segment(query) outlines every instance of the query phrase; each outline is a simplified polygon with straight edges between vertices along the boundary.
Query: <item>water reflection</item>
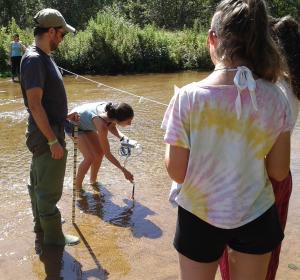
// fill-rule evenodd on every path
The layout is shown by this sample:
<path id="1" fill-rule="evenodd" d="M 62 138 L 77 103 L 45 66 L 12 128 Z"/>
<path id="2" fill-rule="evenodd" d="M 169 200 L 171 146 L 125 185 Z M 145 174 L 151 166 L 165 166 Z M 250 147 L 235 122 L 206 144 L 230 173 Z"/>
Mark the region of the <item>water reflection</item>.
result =
<path id="1" fill-rule="evenodd" d="M 64 246 L 44 246 L 43 251 L 43 252 L 40 256 L 40 261 L 44 264 L 46 276 L 45 280 L 46 279 L 54 279 L 52 280 L 60 279 L 58 280 L 63 279 L 60 275 L 61 269 L 62 271 L 62 267 L 63 261 L 62 263 L 63 256 Z"/>
<path id="2" fill-rule="evenodd" d="M 84 272 L 84 276 L 87 278 L 82 278 L 82 273 L 80 274 L 80 278 L 79 278 L 79 274 L 77 279 L 87 279 L 90 277 L 94 277 L 96 279 L 106 280 L 109 273 L 102 267 L 97 258 L 93 250 L 84 236 L 79 227 L 75 224 L 73 224 L 81 239 L 81 240 L 84 244 L 88 250 L 96 266 L 97 267 L 91 270 L 85 270 Z"/>
<path id="3" fill-rule="evenodd" d="M 108 272 L 102 268 L 93 251 L 87 242 L 77 225 L 75 225 L 75 228 L 79 234 L 83 243 L 85 244 L 91 255 L 96 265 L 96 267 L 89 270 L 82 271 L 82 265 L 66 251 L 64 246 L 42 246 L 42 253 L 39 258 L 41 262 L 44 266 L 45 274 L 45 280 L 68 280 L 79 279 L 83 280 L 88 279 L 97 279 L 104 280 L 108 279 Z"/>
<path id="4" fill-rule="evenodd" d="M 42 253 L 40 256 L 40 261 L 43 263 L 46 275 L 45 280 L 51 280 L 72 279 L 82 279 L 82 275 L 81 264 L 65 251 L 64 250 L 64 246 L 42 246 Z M 67 273 L 62 274 L 63 271 Z"/>
<path id="5" fill-rule="evenodd" d="M 96 215 L 104 221 L 110 224 L 120 227 L 125 227 L 130 229 L 134 237 L 138 238 L 145 237 L 153 239 L 158 238 L 162 235 L 162 230 L 156 225 L 151 221 L 146 218 L 150 215 L 155 215 L 156 213 L 147 207 L 143 206 L 142 204 L 135 200 L 123 199 L 124 206 L 120 206 L 116 204 L 112 201 L 112 194 L 105 185 L 101 184 L 99 189 L 94 193 L 86 192 L 86 195 L 82 197 L 77 201 L 77 205 L 79 209 L 88 214 Z"/>

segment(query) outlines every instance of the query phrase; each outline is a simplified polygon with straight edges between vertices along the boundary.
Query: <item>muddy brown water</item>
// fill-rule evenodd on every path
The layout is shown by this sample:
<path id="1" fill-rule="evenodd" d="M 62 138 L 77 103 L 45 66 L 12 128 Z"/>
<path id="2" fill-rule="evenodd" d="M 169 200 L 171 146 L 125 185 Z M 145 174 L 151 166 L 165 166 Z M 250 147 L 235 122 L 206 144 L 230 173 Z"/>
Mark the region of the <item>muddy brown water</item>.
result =
<path id="1" fill-rule="evenodd" d="M 74 247 L 66 247 L 64 251 L 54 248 L 46 250 L 41 259 L 36 255 L 34 249 L 34 236 L 32 232 L 32 218 L 30 204 L 26 186 L 30 161 L 30 155 L 24 144 L 24 135 L 27 116 L 18 84 L 14 84 L 8 79 L 0 79 L 0 204 L 0 279 L 77 279 L 96 279 L 169 280 L 178 279 L 177 256 L 172 246 L 172 242 L 176 217 L 176 211 L 167 201 L 170 182 L 163 165 L 164 152 L 163 135 L 160 125 L 166 107 L 97 85 L 83 79 L 65 76 L 65 83 L 68 95 L 69 109 L 81 103 L 105 100 L 125 101 L 133 105 L 135 112 L 134 124 L 129 128 L 123 130 L 129 137 L 140 142 L 144 151 L 139 155 L 133 155 L 126 164 L 135 176 L 135 203 L 130 199 L 132 187 L 112 164 L 105 160 L 97 177 L 101 184 L 99 191 L 89 187 L 87 177 L 84 184 L 88 195 L 76 203 L 76 226 L 72 226 L 71 217 L 72 196 L 73 148 L 71 141 L 67 139 L 69 152 L 63 197 L 58 203 L 65 221 L 63 227 L 65 232 L 80 235 L 82 242 Z M 294 182 L 285 239 L 283 245 L 277 279 L 288 280 L 300 279 L 300 144 L 300 121 L 298 120 L 292 139 L 292 168 Z M 116 76 L 98 76 L 88 77 L 98 82 L 167 104 L 173 93 L 174 83 L 178 86 L 202 79 L 207 73 L 191 72 L 186 73 Z M 110 142 L 114 153 L 118 154 L 118 142 L 112 138 Z"/>

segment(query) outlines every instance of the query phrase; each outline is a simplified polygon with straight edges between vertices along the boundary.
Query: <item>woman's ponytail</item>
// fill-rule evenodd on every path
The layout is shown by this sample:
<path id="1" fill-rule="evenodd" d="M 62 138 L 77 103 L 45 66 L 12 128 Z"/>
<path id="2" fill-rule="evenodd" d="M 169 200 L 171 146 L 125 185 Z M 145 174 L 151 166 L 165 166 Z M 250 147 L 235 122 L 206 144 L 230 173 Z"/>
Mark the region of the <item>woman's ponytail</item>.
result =
<path id="1" fill-rule="evenodd" d="M 107 116 L 111 119 L 116 119 L 116 107 L 119 105 L 115 103 L 114 105 L 112 102 L 108 102 L 106 106 L 105 107 L 105 111 L 107 112 Z"/>
<path id="2" fill-rule="evenodd" d="M 249 26 L 248 37 L 246 48 L 246 55 L 252 59 L 253 70 L 258 76 L 270 81 L 275 82 L 283 75 L 284 69 L 284 64 L 282 59 L 281 59 L 279 50 L 271 36 L 269 29 L 269 23 L 266 4 L 264 0 L 247 0 L 249 15 L 251 22 Z"/>
<path id="3" fill-rule="evenodd" d="M 268 26 L 268 18 L 266 5 L 264 0 L 223 0 L 218 6 L 212 24 L 212 29 L 215 29 L 219 42 L 217 49 L 217 54 L 220 59 L 230 61 L 237 59 L 241 59 L 246 61 L 248 67 L 259 77 L 273 82 L 277 81 L 279 77 L 283 75 L 284 67 L 278 50 L 274 42 L 271 37 Z"/>

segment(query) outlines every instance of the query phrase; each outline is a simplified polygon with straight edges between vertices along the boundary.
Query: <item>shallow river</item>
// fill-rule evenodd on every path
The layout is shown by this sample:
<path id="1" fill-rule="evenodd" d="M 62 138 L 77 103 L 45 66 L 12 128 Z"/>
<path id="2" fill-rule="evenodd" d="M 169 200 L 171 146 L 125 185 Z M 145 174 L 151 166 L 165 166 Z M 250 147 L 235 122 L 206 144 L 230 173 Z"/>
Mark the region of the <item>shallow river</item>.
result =
<path id="1" fill-rule="evenodd" d="M 128 129 L 123 130 L 129 137 L 141 143 L 143 150 L 141 154 L 132 156 L 125 165 L 135 175 L 135 203 L 131 199 L 132 186 L 114 166 L 105 159 L 97 178 L 101 183 L 100 192 L 89 187 L 87 177 L 84 185 L 88 195 L 76 203 L 75 227 L 71 223 L 72 197 L 73 147 L 71 141 L 67 138 L 69 153 L 63 198 L 58 203 L 65 221 L 63 227 L 65 232 L 80 235 L 82 242 L 74 247 L 66 247 L 64 251 L 57 249 L 47 250 L 41 258 L 36 255 L 34 249 L 34 236 L 32 232 L 32 220 L 30 203 L 26 185 L 29 171 L 30 155 L 24 144 L 24 136 L 27 116 L 18 84 L 14 84 L 8 79 L 0 79 L 0 204 L 0 279 L 46 279 L 87 279 L 171 280 L 178 279 L 177 256 L 171 245 L 175 226 L 176 212 L 167 201 L 170 182 L 163 164 L 164 153 L 163 134 L 160 126 L 166 106 L 172 95 L 174 83 L 179 86 L 201 79 L 207 73 L 185 72 L 186 73 L 118 76 L 98 76 L 88 77 L 95 81 L 164 103 L 158 104 L 94 84 L 79 77 L 66 77 L 65 81 L 70 109 L 79 104 L 103 100 L 125 101 L 134 107 L 135 115 L 133 125 Z M 294 183 L 286 232 L 277 279 L 288 280 L 300 279 L 300 140 L 300 123 L 299 119 L 292 140 L 292 169 Z M 112 151 L 117 155 L 118 151 L 118 142 L 111 138 Z"/>

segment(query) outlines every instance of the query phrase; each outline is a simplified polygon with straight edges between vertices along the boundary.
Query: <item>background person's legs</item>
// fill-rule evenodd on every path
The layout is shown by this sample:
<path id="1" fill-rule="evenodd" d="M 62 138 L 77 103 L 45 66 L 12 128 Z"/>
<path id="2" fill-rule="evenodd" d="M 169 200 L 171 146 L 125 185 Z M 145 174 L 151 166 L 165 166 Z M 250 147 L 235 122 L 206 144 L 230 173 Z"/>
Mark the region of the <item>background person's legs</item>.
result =
<path id="1" fill-rule="evenodd" d="M 16 67 L 15 65 L 16 69 L 15 71 L 16 71 L 17 78 L 18 76 L 18 80 L 20 83 L 20 68 L 21 58 L 23 57 L 19 56 L 15 58 Z"/>
<path id="2" fill-rule="evenodd" d="M 16 57 L 11 57 L 11 70 L 12 80 L 15 81 L 15 77 L 17 76 L 17 71 L 16 73 L 17 69 L 17 62 Z"/>

